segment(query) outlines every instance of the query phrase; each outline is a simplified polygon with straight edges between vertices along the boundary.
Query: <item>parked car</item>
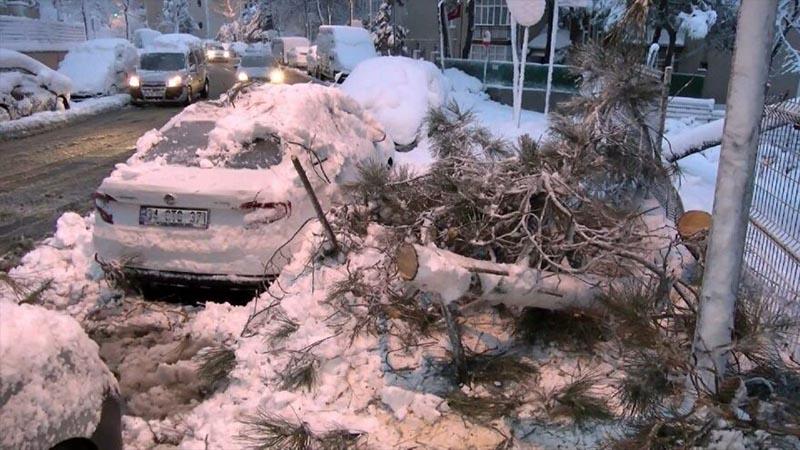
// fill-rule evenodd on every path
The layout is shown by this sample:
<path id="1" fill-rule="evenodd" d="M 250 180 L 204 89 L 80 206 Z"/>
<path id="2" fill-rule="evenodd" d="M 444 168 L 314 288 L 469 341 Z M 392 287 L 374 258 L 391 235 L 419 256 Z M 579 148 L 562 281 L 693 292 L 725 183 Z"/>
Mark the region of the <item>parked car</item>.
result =
<path id="1" fill-rule="evenodd" d="M 205 53 L 207 60 L 212 62 L 215 61 L 219 61 L 228 62 L 232 57 L 230 50 L 227 50 L 221 43 L 214 41 L 208 41 L 204 43 Z"/>
<path id="2" fill-rule="evenodd" d="M 15 51 L 0 48 L 0 122 L 17 119 L 42 111 L 53 111 L 65 109 L 70 109 L 71 81 L 65 76 L 51 69 L 30 57 Z"/>
<path id="3" fill-rule="evenodd" d="M 271 44 L 272 54 L 276 62 L 285 65 L 289 65 L 288 53 L 297 47 L 309 47 L 310 43 L 308 39 L 304 37 L 294 36 L 285 36 L 283 37 L 277 37 L 272 40 Z"/>
<path id="4" fill-rule="evenodd" d="M 264 53 L 245 53 L 242 57 L 237 69 L 237 80 L 241 82 L 251 80 L 255 80 L 270 81 L 273 76 L 277 78 L 273 70 L 278 71 L 280 70 L 273 65 L 271 56 Z M 276 82 L 283 81 L 275 79 Z"/>
<path id="5" fill-rule="evenodd" d="M 313 75 L 316 73 L 317 59 L 317 46 L 312 44 L 309 49 L 307 56 L 306 70 L 309 75 Z"/>
<path id="6" fill-rule="evenodd" d="M 138 51 L 128 40 L 116 38 L 90 40 L 80 44 L 69 51 L 59 65 L 58 72 L 72 79 L 72 97 L 88 97 L 115 94 L 120 92 L 127 91 L 126 84 L 129 77 L 135 73 L 138 62 Z"/>
<path id="7" fill-rule="evenodd" d="M 156 38 L 162 35 L 159 31 L 146 28 L 140 28 L 134 31 L 133 44 L 138 49 L 143 49 L 152 45 Z"/>
<path id="8" fill-rule="evenodd" d="M 316 42 L 317 46 L 315 71 L 313 75 L 319 78 L 336 79 L 344 78 L 362 61 L 377 56 L 371 36 L 365 29 L 358 27 L 324 25 L 320 27 Z"/>
<path id="9" fill-rule="evenodd" d="M 165 34 L 156 39 L 153 44 L 140 54 L 139 68 L 136 74 L 130 77 L 128 84 L 130 93 L 135 103 L 150 103 L 173 102 L 191 103 L 197 98 L 207 98 L 209 94 L 209 82 L 207 65 L 200 40 L 194 36 L 177 34 Z"/>
<path id="10" fill-rule="evenodd" d="M 221 284 L 254 287 L 275 276 L 300 242 L 290 238 L 316 214 L 292 164 L 291 157 L 298 157 L 323 208 L 341 200 L 341 186 L 357 180 L 360 165 L 369 161 L 389 165 L 395 148 L 380 125 L 351 98 L 341 91 L 314 84 L 257 84 L 244 86 L 233 103 L 201 103 L 180 113 L 164 127 L 141 138 L 136 153 L 103 181 L 94 195 L 97 220 L 93 232 L 97 260 L 110 267 L 121 267 L 129 280 L 197 286 Z"/>
<path id="11" fill-rule="evenodd" d="M 307 60 L 309 51 L 309 47 L 305 46 L 298 46 L 293 48 L 286 53 L 287 66 L 303 69 L 307 69 Z"/>
<path id="12" fill-rule="evenodd" d="M 0 435 L 0 448 L 7 449 L 96 450 L 122 450 L 121 417 L 121 403 L 117 381 L 99 356 L 97 344 L 88 337 L 76 320 L 64 314 L 29 304 L 19 305 L 8 300 L 0 300 L 0 400 L 0 422 L 4 430 Z"/>

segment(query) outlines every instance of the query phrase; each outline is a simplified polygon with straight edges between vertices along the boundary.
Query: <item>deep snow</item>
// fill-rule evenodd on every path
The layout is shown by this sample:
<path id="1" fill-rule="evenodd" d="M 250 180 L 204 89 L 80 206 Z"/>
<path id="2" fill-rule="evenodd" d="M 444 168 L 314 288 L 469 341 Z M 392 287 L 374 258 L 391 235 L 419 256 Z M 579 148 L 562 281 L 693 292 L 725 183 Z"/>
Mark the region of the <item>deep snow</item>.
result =
<path id="1" fill-rule="evenodd" d="M 93 98 L 78 102 L 72 102 L 69 110 L 41 112 L 15 120 L 0 123 L 0 138 L 9 139 L 19 137 L 49 129 L 59 127 L 87 117 L 104 113 L 121 108 L 130 103 L 130 96 L 126 94 L 117 94 L 112 96 Z"/>

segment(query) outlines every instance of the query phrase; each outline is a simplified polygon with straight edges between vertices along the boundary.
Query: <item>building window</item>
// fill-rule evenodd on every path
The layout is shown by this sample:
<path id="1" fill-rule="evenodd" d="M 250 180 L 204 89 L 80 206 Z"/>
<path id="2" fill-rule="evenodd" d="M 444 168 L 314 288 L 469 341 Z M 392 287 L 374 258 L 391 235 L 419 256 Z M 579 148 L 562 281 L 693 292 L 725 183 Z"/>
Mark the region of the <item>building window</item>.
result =
<path id="1" fill-rule="evenodd" d="M 198 24 L 199 29 L 202 30 L 203 28 L 203 22 L 201 21 L 199 21 Z"/>
<path id="2" fill-rule="evenodd" d="M 492 45 L 486 46 L 474 43 L 471 47 L 470 55 L 470 59 L 485 60 L 488 52 L 489 61 L 507 61 L 511 60 L 511 47 L 508 45 Z"/>
<path id="3" fill-rule="evenodd" d="M 510 25 L 510 15 L 505 0 L 475 0 L 475 25 Z"/>
<path id="4" fill-rule="evenodd" d="M 198 7 L 202 7 L 202 0 L 197 0 L 197 5 Z"/>

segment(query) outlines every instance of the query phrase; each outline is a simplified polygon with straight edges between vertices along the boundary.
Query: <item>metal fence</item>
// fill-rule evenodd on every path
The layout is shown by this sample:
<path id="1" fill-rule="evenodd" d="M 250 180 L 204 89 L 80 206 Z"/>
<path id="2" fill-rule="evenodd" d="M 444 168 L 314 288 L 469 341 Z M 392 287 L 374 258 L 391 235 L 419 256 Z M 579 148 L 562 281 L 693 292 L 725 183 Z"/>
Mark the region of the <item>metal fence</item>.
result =
<path id="1" fill-rule="evenodd" d="M 746 240 L 745 261 L 748 271 L 761 281 L 761 285 L 768 300 L 766 307 L 772 312 L 784 318 L 792 318 L 800 321 L 800 97 L 775 103 L 767 106 L 762 120 L 749 226 Z M 800 331 L 795 329 L 793 344 L 800 344 Z"/>

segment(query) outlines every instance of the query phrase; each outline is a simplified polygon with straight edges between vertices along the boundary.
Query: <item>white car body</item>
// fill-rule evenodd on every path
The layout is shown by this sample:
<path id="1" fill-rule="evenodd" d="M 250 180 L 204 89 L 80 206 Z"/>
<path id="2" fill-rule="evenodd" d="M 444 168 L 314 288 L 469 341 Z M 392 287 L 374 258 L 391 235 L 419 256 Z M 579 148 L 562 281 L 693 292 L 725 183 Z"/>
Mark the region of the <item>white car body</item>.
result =
<path id="1" fill-rule="evenodd" d="M 143 49 L 153 44 L 156 38 L 162 34 L 161 32 L 147 28 L 141 28 L 134 31 L 134 44 L 137 49 Z"/>
<path id="2" fill-rule="evenodd" d="M 288 53 L 298 47 L 310 47 L 310 42 L 306 37 L 292 36 L 285 36 L 283 37 L 278 37 L 272 40 L 271 47 L 272 54 L 276 61 L 285 65 L 289 65 Z"/>
<path id="3" fill-rule="evenodd" d="M 73 84 L 72 97 L 84 97 L 108 95 L 119 93 L 128 90 L 126 84 L 129 76 L 135 73 L 138 62 L 138 54 L 136 49 L 128 40 L 117 38 L 88 40 L 69 51 L 59 65 L 58 72 L 70 78 Z"/>
<path id="4" fill-rule="evenodd" d="M 306 69 L 308 64 L 308 59 L 309 47 L 303 46 L 298 46 L 293 48 L 286 53 L 286 61 L 288 66 L 302 69 Z"/>
<path id="5" fill-rule="evenodd" d="M 321 78 L 336 79 L 337 76 L 347 76 L 360 62 L 377 56 L 371 36 L 365 29 L 359 27 L 324 25 L 320 27 L 316 42 L 317 45 L 315 75 Z"/>
<path id="6" fill-rule="evenodd" d="M 70 79 L 28 56 L 12 50 L 0 48 L 0 121 L 17 119 L 41 111 L 50 111 L 62 108 L 68 109 L 72 86 Z"/>
<path id="7" fill-rule="evenodd" d="M 97 215 L 93 238 L 99 261 L 123 267 L 137 276 L 180 284 L 179 280 L 216 283 L 259 284 L 277 274 L 297 243 L 283 247 L 303 224 L 316 215 L 291 161 L 291 156 L 298 156 L 324 209 L 329 206 L 341 195 L 340 184 L 356 180 L 359 164 L 372 160 L 382 164 L 391 163 L 394 147 L 379 124 L 353 100 L 337 89 L 311 84 L 289 85 L 264 84 L 246 87 L 236 98 L 235 106 L 201 103 L 185 109 L 160 130 L 148 133 L 139 140 L 136 153 L 102 182 L 95 196 Z M 309 151 L 289 142 L 305 143 Z M 277 251 L 277 257 L 268 268 L 267 264 Z"/>
<path id="8" fill-rule="evenodd" d="M 272 58 L 267 53 L 244 53 L 237 68 L 237 81 L 260 80 L 269 80 L 270 73 L 273 68 Z"/>

